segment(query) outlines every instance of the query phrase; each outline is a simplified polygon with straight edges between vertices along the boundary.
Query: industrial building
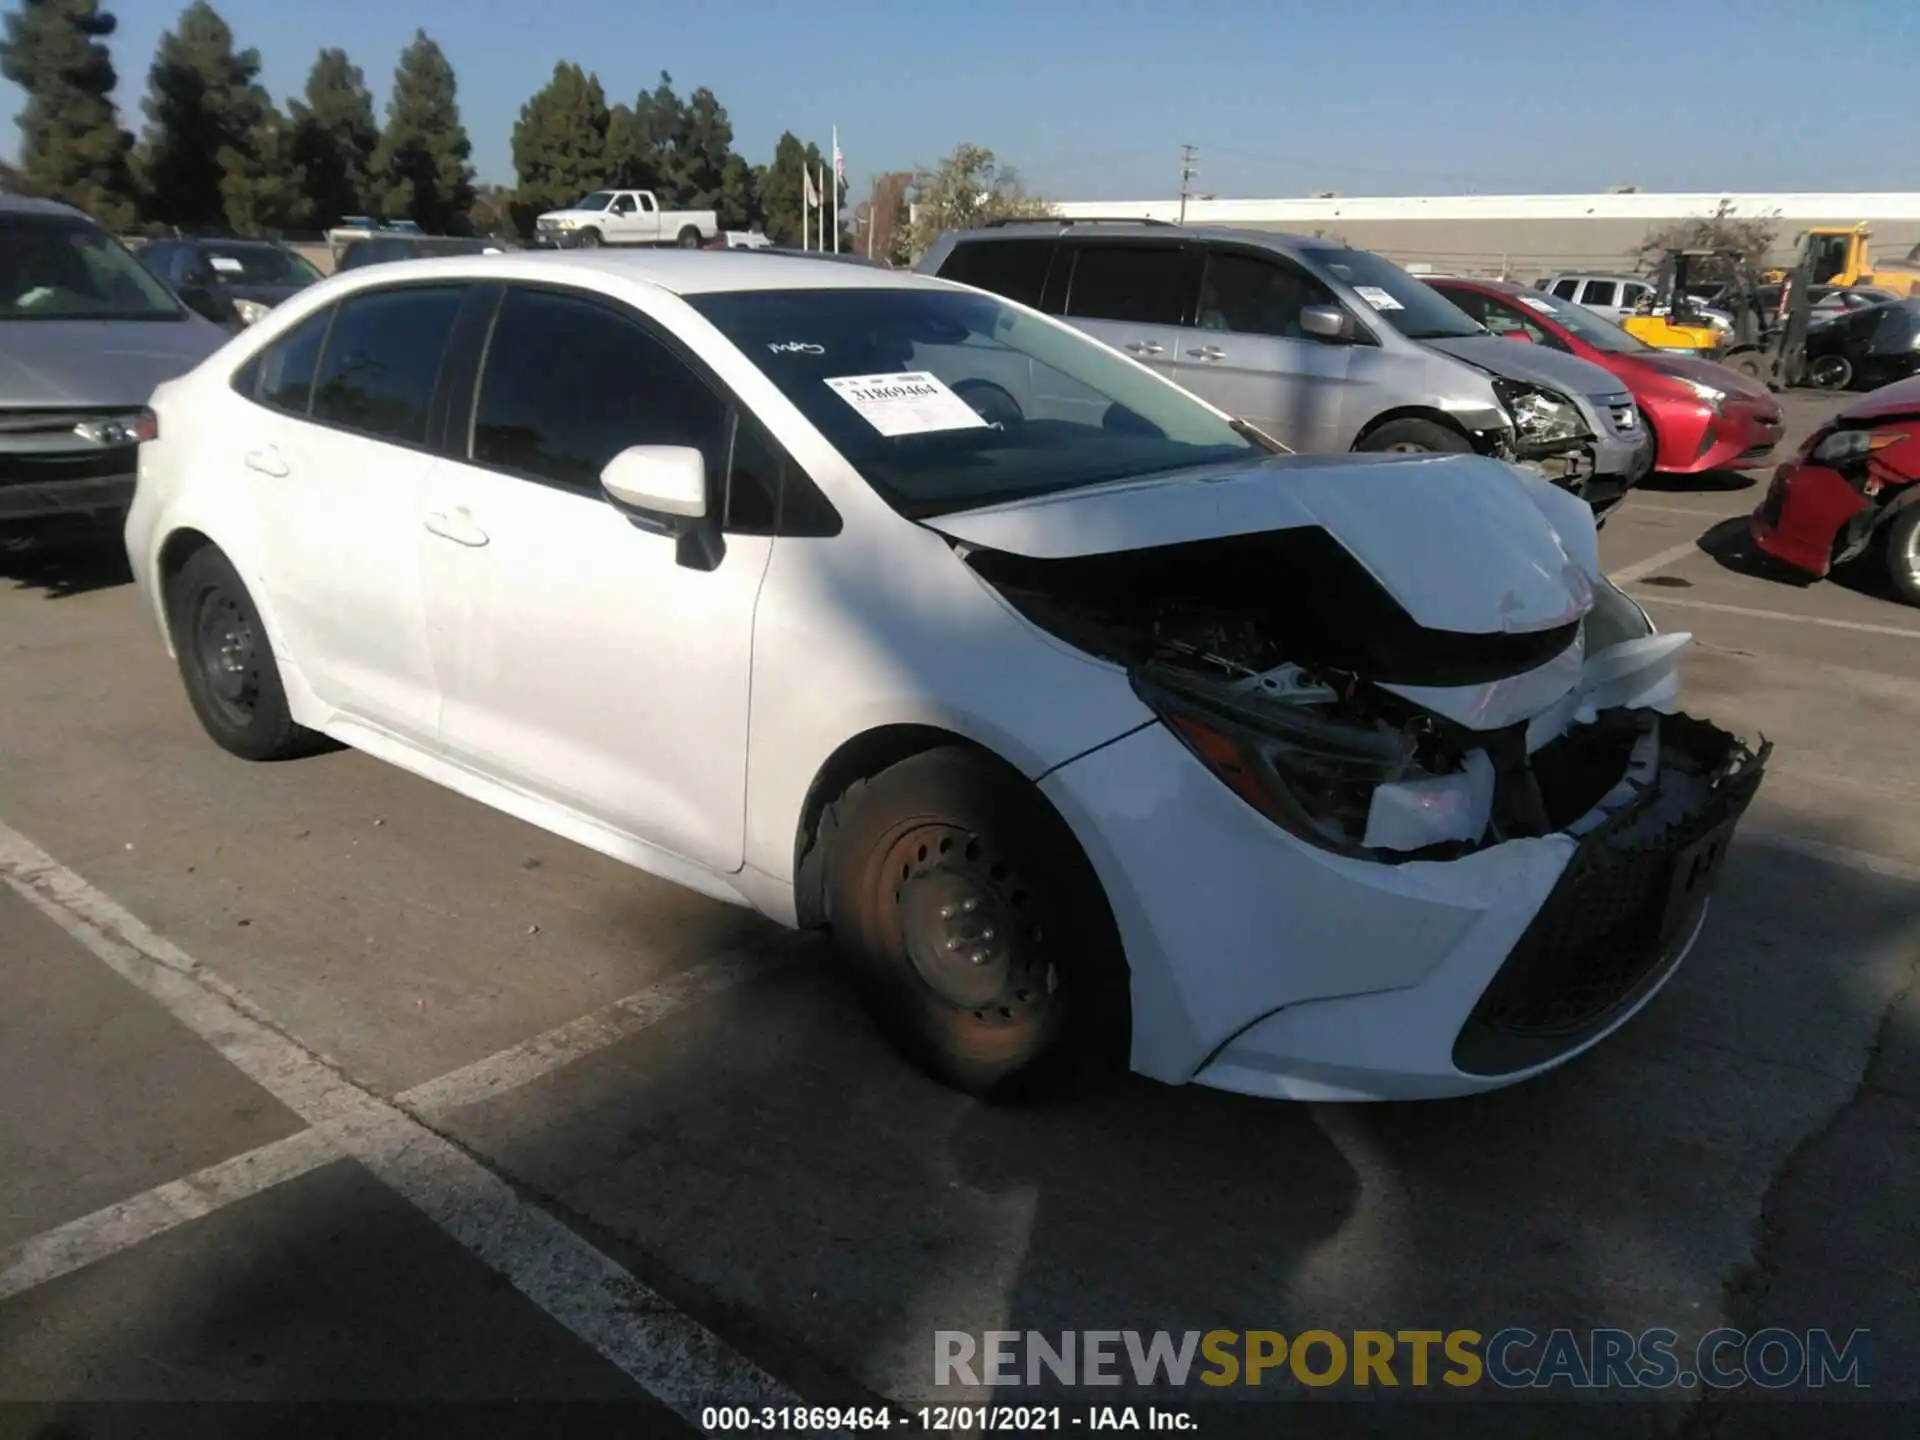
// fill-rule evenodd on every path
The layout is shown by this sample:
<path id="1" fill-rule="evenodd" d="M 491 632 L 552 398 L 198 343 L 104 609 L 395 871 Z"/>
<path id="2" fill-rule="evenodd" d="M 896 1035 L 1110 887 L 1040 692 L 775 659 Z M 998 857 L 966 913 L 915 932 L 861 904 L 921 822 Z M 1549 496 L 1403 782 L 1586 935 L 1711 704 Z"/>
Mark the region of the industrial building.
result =
<path id="1" fill-rule="evenodd" d="M 1066 217 L 1143 217 L 1184 222 L 1191 225 L 1227 225 L 1337 238 L 1413 267 L 1464 274 L 1506 274 L 1522 281 L 1562 270 L 1633 271 L 1646 238 L 1683 219 L 1713 216 L 1724 207 L 1735 217 L 1768 219 L 1776 234 L 1769 264 L 1790 262 L 1798 233 L 1810 227 L 1868 223 L 1875 259 L 1901 259 L 1920 242 L 1920 192 L 1735 194 L 1662 194 L 1627 191 L 1584 195 L 1462 195 L 1427 197 L 1346 197 L 1335 195 L 1279 199 L 1194 199 L 1061 203 L 1056 208 Z"/>

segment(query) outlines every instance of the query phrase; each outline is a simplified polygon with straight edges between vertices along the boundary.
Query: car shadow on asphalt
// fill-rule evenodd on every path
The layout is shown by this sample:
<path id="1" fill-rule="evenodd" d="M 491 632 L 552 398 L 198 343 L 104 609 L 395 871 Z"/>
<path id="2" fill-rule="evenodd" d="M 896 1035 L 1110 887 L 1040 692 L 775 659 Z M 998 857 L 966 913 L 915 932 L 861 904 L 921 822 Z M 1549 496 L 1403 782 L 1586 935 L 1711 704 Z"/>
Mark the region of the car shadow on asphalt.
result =
<path id="1" fill-rule="evenodd" d="M 1776 560 L 1759 550 L 1752 540 L 1748 516 L 1740 515 L 1718 522 L 1700 537 L 1697 547 L 1723 568 L 1734 573 L 1796 589 L 1803 589 L 1815 583 L 1815 578 Z"/>
<path id="2" fill-rule="evenodd" d="M 1752 473 L 1732 470 L 1716 470 L 1690 474 L 1683 474 L 1657 471 L 1649 474 L 1638 483 L 1635 490 L 1668 493 L 1710 493 L 1733 492 L 1752 488 L 1759 483 Z"/>
<path id="3" fill-rule="evenodd" d="M 132 576 L 120 536 L 116 530 L 101 528 L 30 537 L 13 543 L 0 542 L 0 582 L 17 589 L 41 590 L 46 598 L 59 599 L 129 584 Z"/>

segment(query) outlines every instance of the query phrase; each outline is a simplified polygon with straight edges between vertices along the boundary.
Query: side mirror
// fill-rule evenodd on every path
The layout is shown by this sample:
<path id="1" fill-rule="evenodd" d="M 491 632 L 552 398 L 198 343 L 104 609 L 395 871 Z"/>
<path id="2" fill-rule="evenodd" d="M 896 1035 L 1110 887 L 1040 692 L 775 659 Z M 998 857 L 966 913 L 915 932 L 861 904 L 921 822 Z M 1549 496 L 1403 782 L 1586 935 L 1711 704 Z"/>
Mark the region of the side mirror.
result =
<path id="1" fill-rule="evenodd" d="M 623 450 L 604 466 L 600 476 L 602 489 L 615 506 L 665 533 L 678 534 L 706 516 L 706 463 L 701 451 L 690 447 L 639 445 Z"/>
<path id="2" fill-rule="evenodd" d="M 1304 333 L 1315 338 L 1332 341 L 1348 340 L 1352 338 L 1351 326 L 1347 316 L 1339 307 L 1332 305 L 1317 304 L 1304 307 L 1300 313 L 1299 322 Z"/>

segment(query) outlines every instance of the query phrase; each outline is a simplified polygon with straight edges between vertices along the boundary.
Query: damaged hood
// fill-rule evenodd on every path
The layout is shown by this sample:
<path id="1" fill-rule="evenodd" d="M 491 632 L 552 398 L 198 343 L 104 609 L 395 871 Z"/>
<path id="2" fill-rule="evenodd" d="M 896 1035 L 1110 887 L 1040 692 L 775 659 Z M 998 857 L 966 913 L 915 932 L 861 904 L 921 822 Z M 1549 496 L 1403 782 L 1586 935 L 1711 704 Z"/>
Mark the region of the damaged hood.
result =
<path id="1" fill-rule="evenodd" d="M 1268 458 L 1104 485 L 925 519 L 920 523 L 966 545 L 1038 560 L 1062 560 L 1306 527 L 1323 528 L 1423 628 L 1467 634 L 1525 634 L 1569 625 L 1586 613 L 1598 558 L 1591 515 L 1586 504 L 1503 462 L 1477 456 L 1411 454 Z"/>
<path id="2" fill-rule="evenodd" d="M 1489 334 L 1422 341 L 1426 345 L 1496 375 L 1513 380 L 1544 386 L 1571 396 L 1589 397 L 1612 396 L 1624 392 L 1626 387 L 1618 377 L 1590 361 L 1538 345 L 1519 344 Z"/>

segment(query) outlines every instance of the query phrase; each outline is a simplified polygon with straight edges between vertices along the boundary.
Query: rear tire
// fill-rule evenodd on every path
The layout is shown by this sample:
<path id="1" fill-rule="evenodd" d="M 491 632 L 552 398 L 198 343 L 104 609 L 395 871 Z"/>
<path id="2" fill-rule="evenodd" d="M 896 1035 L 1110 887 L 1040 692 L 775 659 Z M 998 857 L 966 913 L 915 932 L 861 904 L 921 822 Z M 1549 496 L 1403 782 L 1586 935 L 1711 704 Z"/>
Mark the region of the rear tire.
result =
<path id="1" fill-rule="evenodd" d="M 1895 589 L 1903 600 L 1910 605 L 1920 606 L 1920 503 L 1909 503 L 1888 525 L 1885 538 L 1887 564 L 1890 578 Z"/>
<path id="2" fill-rule="evenodd" d="M 1415 418 L 1407 418 L 1387 422 L 1371 431 L 1353 447 L 1360 452 L 1427 453 L 1469 453 L 1472 447 L 1465 436 L 1436 422 Z"/>
<path id="3" fill-rule="evenodd" d="M 702 238 L 696 226 L 686 226 L 680 230 L 677 241 L 679 248 L 698 249 L 702 243 Z"/>
<path id="4" fill-rule="evenodd" d="M 1098 879 L 1065 822 L 1025 779 L 978 752 L 951 746 L 915 755 L 848 789 L 822 817 L 827 919 L 870 1012 L 897 1048 L 931 1077 L 964 1092 L 994 1100 L 1026 1098 L 1126 1065 L 1131 1017 L 1128 974 L 1119 934 Z"/>
<path id="5" fill-rule="evenodd" d="M 272 761 L 293 758 L 330 747 L 325 737 L 294 722 L 268 638 L 252 599 L 235 568 L 223 553 L 210 545 L 193 553 L 166 586 L 166 612 L 177 659 L 190 704 L 210 738 L 228 752 L 249 760 Z"/>
<path id="6" fill-rule="evenodd" d="M 1854 375 L 1853 365 L 1843 354 L 1821 355 L 1808 363 L 1807 382 L 1817 389 L 1836 391 L 1845 390 L 1852 382 Z"/>

